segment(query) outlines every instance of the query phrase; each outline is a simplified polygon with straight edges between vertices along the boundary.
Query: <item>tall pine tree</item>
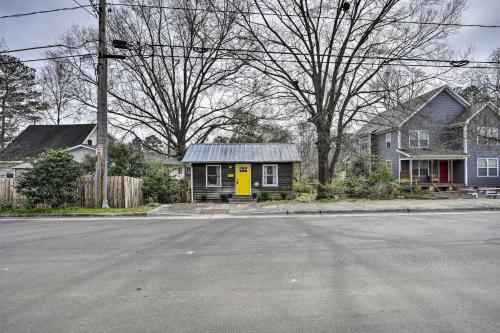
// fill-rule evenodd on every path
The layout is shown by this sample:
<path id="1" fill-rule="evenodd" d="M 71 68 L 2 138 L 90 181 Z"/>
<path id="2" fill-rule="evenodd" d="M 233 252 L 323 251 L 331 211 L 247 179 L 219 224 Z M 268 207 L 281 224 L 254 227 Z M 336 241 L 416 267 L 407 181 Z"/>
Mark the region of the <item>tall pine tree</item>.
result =
<path id="1" fill-rule="evenodd" d="M 46 108 L 45 104 L 40 99 L 41 94 L 37 89 L 37 84 L 35 74 L 35 69 L 29 67 L 22 63 L 18 58 L 7 55 L 0 55 L 0 147 L 2 150 L 11 139 L 18 129 L 22 124 L 36 119 L 39 111 Z"/>

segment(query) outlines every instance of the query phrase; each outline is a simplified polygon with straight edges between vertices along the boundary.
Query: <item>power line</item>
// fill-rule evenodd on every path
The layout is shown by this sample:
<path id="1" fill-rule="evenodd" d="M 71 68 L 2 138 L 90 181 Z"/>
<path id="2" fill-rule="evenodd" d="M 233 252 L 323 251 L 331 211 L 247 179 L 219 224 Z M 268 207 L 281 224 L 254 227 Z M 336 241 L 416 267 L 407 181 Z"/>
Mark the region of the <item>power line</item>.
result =
<path id="1" fill-rule="evenodd" d="M 97 19 L 97 17 L 96 13 L 94 13 L 90 11 L 86 8 L 83 8 L 84 10 L 94 17 L 96 17 Z M 77 0 L 73 0 L 73 2 L 80 6 L 82 6 Z"/>
<path id="2" fill-rule="evenodd" d="M 246 15 L 279 16 L 277 13 L 267 12 L 258 12 L 222 9 L 193 8 L 174 6 L 162 6 L 138 4 L 129 4 L 119 3 L 112 6 L 132 7 L 166 9 L 174 10 L 195 11 L 201 11 L 217 13 L 222 13 Z M 410 21 L 394 19 L 379 20 L 380 23 L 403 23 L 407 24 L 430 25 L 437 25 L 455 27 L 467 27 L 490 28 L 495 29 L 500 27 L 500 25 L 476 24 L 445 23 L 439 22 L 428 22 Z M 310 18 L 331 19 L 335 19 L 334 17 L 322 15 L 323 16 L 317 16 L 311 15 Z M 301 15 L 292 13 L 288 13 L 281 16 L 299 17 L 304 17 Z M 358 20 L 372 22 L 375 20 L 359 18 Z M 351 20 L 350 18 L 344 17 L 345 20 Z"/>
<path id="3" fill-rule="evenodd" d="M 97 56 L 97 54 L 89 53 L 85 54 L 69 55 L 62 56 L 58 56 L 39 58 L 23 60 L 19 59 L 18 61 L 10 61 L 0 62 L 0 65 L 13 64 L 20 62 L 25 63 L 42 61 L 53 60 L 65 59 L 72 58 L 76 58 L 80 57 L 82 58 L 86 57 Z"/>
<path id="4" fill-rule="evenodd" d="M 138 4 L 131 4 L 117 3 L 110 6 L 134 7 L 145 8 L 167 9 L 174 10 L 197 11 L 202 11 L 220 13 L 255 15 L 274 16 L 280 16 L 276 13 L 264 12 L 263 13 L 257 12 L 222 9 L 192 8 L 175 6 L 162 6 Z M 394 19 L 379 20 L 380 23 L 399 23 L 425 25 L 437 25 L 455 27 L 471 27 L 495 29 L 500 28 L 500 25 L 478 24 L 445 23 L 439 22 L 428 22 L 410 21 Z M 54 12 L 81 9 L 85 9 L 88 7 L 95 8 L 90 4 L 88 5 L 81 5 L 73 7 L 58 8 L 54 9 L 31 12 L 0 16 L 0 19 L 20 17 Z M 311 18 L 336 19 L 332 17 L 328 16 L 316 16 L 312 15 Z M 289 14 L 286 16 L 297 17 L 303 17 L 302 15 L 294 14 Z M 360 18 L 359 21 L 369 21 L 373 22 L 374 20 Z M 351 18 L 342 18 L 348 20 Z"/>
<path id="5" fill-rule="evenodd" d="M 346 55 L 341 58 L 366 59 L 388 61 L 417 62 L 414 64 L 386 64 L 394 66 L 429 67 L 442 67 L 446 68 L 450 67 L 479 68 L 494 68 L 484 66 L 480 67 L 476 66 L 463 67 L 469 63 L 478 64 L 487 64 L 498 65 L 500 62 L 493 61 L 459 60 L 461 61 L 442 59 L 403 58 L 394 58 L 378 56 L 350 56 Z M 50 48 L 61 47 L 72 49 L 77 49 L 90 42 L 95 42 L 95 40 L 86 41 L 78 46 L 71 46 L 60 44 L 54 44 L 1 51 L 0 54 Z M 202 53 L 211 50 L 245 54 L 246 53 L 267 53 L 261 50 L 242 49 L 218 48 L 210 48 L 202 47 L 198 52 L 196 47 L 192 49 L 196 52 Z M 284 55 L 289 55 L 321 57 L 328 56 L 325 54 L 313 54 L 297 52 L 272 51 L 268 51 L 269 54 Z M 153 47 L 164 47 L 188 49 L 188 47 L 180 45 L 156 44 L 144 44 L 140 47 L 148 46 Z M 52 60 L 53 58 L 62 59 L 66 56 L 43 58 L 25 60 L 22 62 L 30 62 L 48 60 Z M 446 63 L 450 65 L 441 66 L 420 64 L 418 62 L 433 63 Z M 276 59 L 279 61 L 291 63 L 300 63 L 296 60 L 284 59 Z M 190 58 L 197 59 L 207 59 L 203 57 L 190 56 Z M 257 61 L 272 61 L 272 59 L 260 59 Z M 333 54 L 329 56 L 335 59 L 338 55 Z M 335 61 L 329 61 L 329 63 L 335 63 Z M 369 66 L 370 63 L 363 62 Z M 145 55 L 145 58 L 152 56 Z M 226 60 L 234 59 L 229 57 Z M 361 63 L 351 63 L 355 65 Z M 225 60 L 222 57 L 218 59 Z M 67 57 L 75 57 L 71 55 Z M 174 55 L 174 57 L 181 57 Z M 170 57 L 171 55 L 166 56 Z"/>
<path id="6" fill-rule="evenodd" d="M 407 63 L 388 63 L 383 65 L 386 66 L 414 67 L 437 68 L 449 68 L 472 69 L 495 69 L 495 67 L 489 66 L 476 66 L 458 67 L 451 65 L 443 65 L 421 64 L 415 63 L 411 64 Z M 97 54 L 89 53 L 84 54 L 70 55 L 39 58 L 23 60 L 18 61 L 25 63 L 52 60 L 93 56 L 97 56 Z M 374 66 L 379 64 L 375 63 L 363 62 L 352 62 L 351 65 L 359 65 Z M 286 63 L 300 63 L 296 60 L 286 59 L 281 59 L 278 61 Z M 189 59 L 207 59 L 207 57 L 199 56 L 190 56 Z M 178 55 L 168 55 L 167 58 L 174 57 L 172 58 L 182 59 L 185 57 Z M 228 57 L 219 57 L 218 60 L 235 60 L 234 58 Z M 17 63 L 17 61 L 8 61 L 6 62 L 0 62 L 0 65 Z M 160 57 L 160 55 L 145 55 L 147 56 L 142 56 L 143 58 Z M 273 59 L 261 59 L 258 61 L 265 62 L 273 62 Z M 331 61 L 328 63 L 335 63 L 335 61 Z M 392 61 L 397 61 L 400 59 L 396 59 Z M 132 55 L 135 56 L 140 56 L 138 55 Z M 250 61 L 251 59 L 245 60 Z"/>
<path id="7" fill-rule="evenodd" d="M 467 60 L 466 59 L 460 60 L 435 59 L 411 58 L 388 58 L 380 56 L 358 56 L 354 55 L 352 56 L 346 55 L 341 58 L 355 58 L 376 60 L 397 61 L 433 62 L 440 63 L 447 63 L 466 62 L 466 64 L 472 63 L 477 64 L 489 64 L 498 65 L 499 61 L 489 61 Z M 77 49 L 88 43 L 95 42 L 95 40 L 89 40 L 78 46 L 70 46 L 62 44 L 55 44 L 22 48 L 0 51 L 0 54 L 4 54 L 18 52 L 43 49 L 62 47 L 72 49 Z M 293 52 L 275 51 L 266 51 L 271 54 L 284 55 L 293 55 L 317 57 L 317 56 L 324 57 L 329 55 L 326 54 L 312 54 L 299 52 L 291 53 Z M 259 50 L 243 49 L 217 48 L 218 51 L 241 53 L 266 53 L 265 51 Z M 188 47 L 180 45 L 156 44 L 143 44 L 142 46 L 179 48 L 188 49 Z M 214 48 L 209 48 L 203 47 L 202 50 L 217 50 Z M 339 55 L 333 54 L 329 57 L 335 58 Z M 463 67 L 461 66 L 453 66 L 456 67 Z M 196 46 L 194 49 L 196 52 Z"/>
<path id="8" fill-rule="evenodd" d="M 10 18 L 14 18 L 28 16 L 39 14 L 51 13 L 54 12 L 67 11 L 79 9 L 83 9 L 87 7 L 91 7 L 91 5 L 78 5 L 80 6 L 68 7 L 58 8 L 45 10 L 30 12 L 21 13 L 6 15 L 0 16 L 0 19 Z"/>
<path id="9" fill-rule="evenodd" d="M 468 60 L 464 59 L 460 60 L 434 59 L 410 58 L 405 57 L 399 58 L 378 56 L 346 55 L 341 58 L 349 58 L 368 59 L 375 60 L 398 61 L 432 62 L 449 63 L 463 62 L 481 64 L 494 64 L 498 65 L 499 61 L 486 61 Z M 211 50 L 238 53 L 265 53 L 281 55 L 293 55 L 313 57 L 323 57 L 328 56 L 334 58 L 339 56 L 335 54 L 328 55 L 326 54 L 313 54 L 301 52 L 270 51 L 246 49 L 215 48 L 205 47 L 199 47 L 200 51 L 205 52 Z M 187 49 L 190 48 L 182 45 L 156 44 L 143 44 L 143 46 L 160 47 L 166 47 Z M 196 51 L 196 46 L 192 50 Z M 461 66 L 452 66 L 455 67 L 463 67 Z"/>
<path id="10" fill-rule="evenodd" d="M 76 46 L 70 46 L 62 44 L 52 44 L 40 46 L 36 46 L 23 48 L 6 50 L 0 51 L 0 54 L 5 54 L 19 52 L 44 49 L 62 47 L 70 49 L 77 49 L 87 44 L 92 42 L 96 42 L 96 40 L 88 40 L 90 41 L 86 41 L 80 45 Z"/>

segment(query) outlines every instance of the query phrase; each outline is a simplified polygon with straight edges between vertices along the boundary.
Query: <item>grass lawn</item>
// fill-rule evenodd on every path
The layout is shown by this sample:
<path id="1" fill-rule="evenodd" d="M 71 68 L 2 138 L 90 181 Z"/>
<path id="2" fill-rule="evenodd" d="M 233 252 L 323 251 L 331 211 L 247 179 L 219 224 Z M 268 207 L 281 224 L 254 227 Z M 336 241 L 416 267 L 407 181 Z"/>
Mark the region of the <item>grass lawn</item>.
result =
<path id="1" fill-rule="evenodd" d="M 83 214 L 115 213 L 138 213 L 147 212 L 155 207 L 149 206 L 141 206 L 134 208 L 111 208 L 107 209 L 99 208 L 85 208 L 79 207 L 57 208 L 33 208 L 33 209 L 22 207 L 4 208 L 0 209 L 0 216 L 30 215 L 60 215 Z"/>

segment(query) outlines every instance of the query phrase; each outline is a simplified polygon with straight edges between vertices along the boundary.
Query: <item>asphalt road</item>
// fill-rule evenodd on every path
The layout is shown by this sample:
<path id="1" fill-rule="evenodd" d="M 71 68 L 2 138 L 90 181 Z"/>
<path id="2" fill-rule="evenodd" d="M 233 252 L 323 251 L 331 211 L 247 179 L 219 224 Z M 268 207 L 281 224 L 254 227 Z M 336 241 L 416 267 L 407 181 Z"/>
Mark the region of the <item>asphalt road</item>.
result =
<path id="1" fill-rule="evenodd" d="M 500 213 L 474 213 L 402 215 L 321 216 L 178 219 L 157 218 L 101 220 L 0 220 L 0 332 L 332 332 L 500 332 Z"/>

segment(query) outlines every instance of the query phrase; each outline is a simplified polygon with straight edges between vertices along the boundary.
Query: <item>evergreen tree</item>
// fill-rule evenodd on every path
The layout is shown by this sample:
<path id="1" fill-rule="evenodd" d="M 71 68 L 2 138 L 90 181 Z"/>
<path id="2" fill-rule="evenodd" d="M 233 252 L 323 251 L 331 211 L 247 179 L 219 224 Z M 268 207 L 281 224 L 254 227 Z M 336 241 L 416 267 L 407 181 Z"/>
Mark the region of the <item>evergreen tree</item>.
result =
<path id="1" fill-rule="evenodd" d="M 20 125 L 24 122 L 37 119 L 37 115 L 38 111 L 45 109 L 45 103 L 41 102 L 40 98 L 41 94 L 37 89 L 37 85 L 35 75 L 35 69 L 29 67 L 22 63 L 18 58 L 7 55 L 0 55 L 0 147 L 3 149 L 8 142 L 10 141 Z"/>

